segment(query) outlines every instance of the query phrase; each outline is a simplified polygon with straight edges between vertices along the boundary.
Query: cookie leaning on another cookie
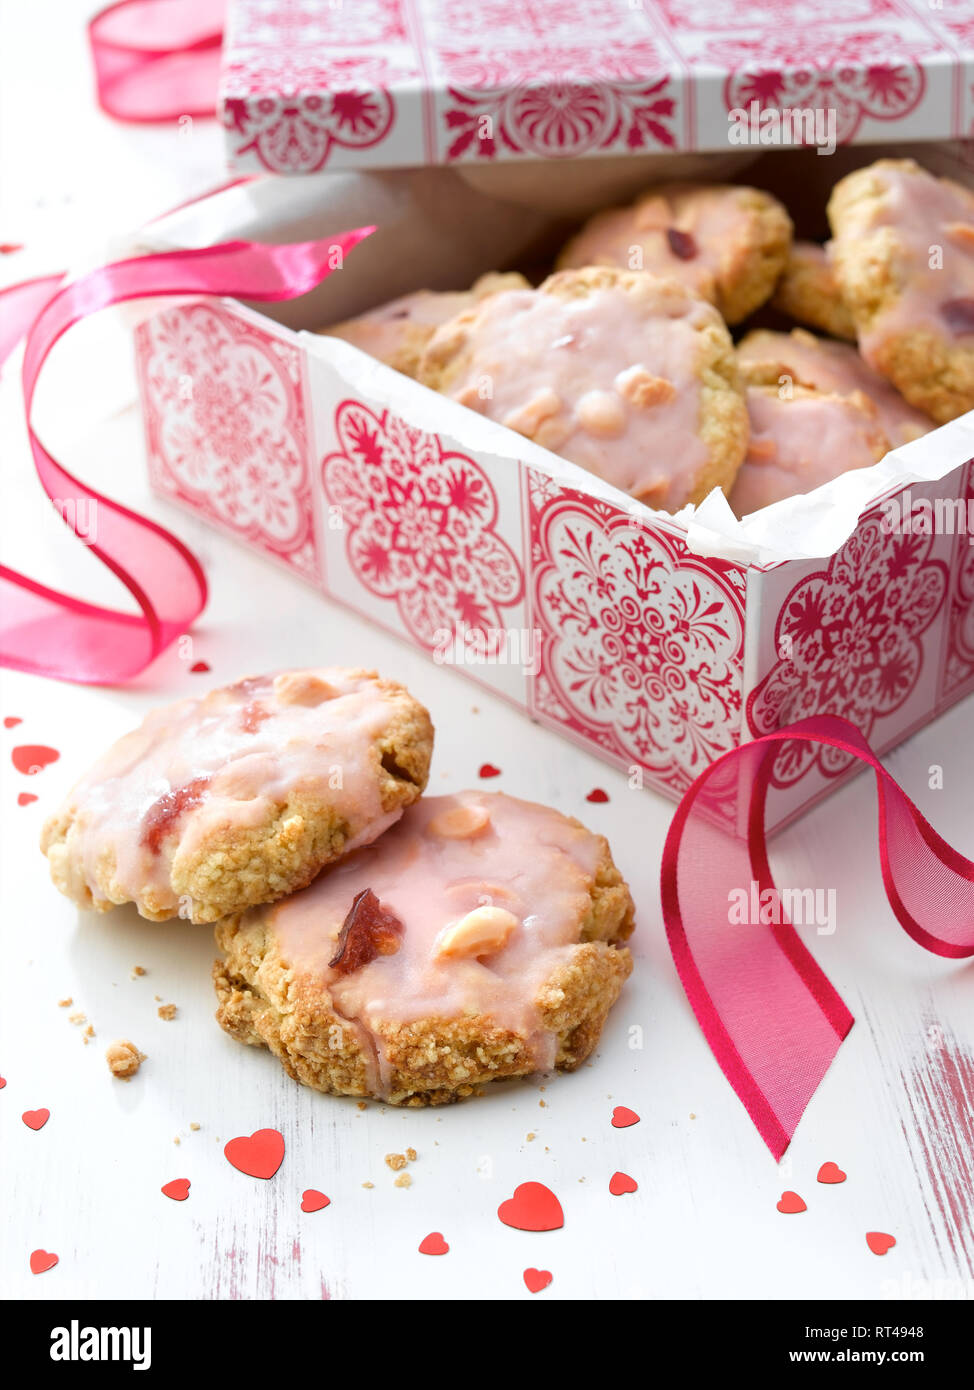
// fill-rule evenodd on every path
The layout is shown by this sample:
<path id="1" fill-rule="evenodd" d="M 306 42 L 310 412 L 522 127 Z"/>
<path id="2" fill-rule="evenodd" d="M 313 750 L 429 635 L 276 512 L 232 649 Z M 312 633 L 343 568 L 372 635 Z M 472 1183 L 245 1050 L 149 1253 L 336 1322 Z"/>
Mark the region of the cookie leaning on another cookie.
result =
<path id="1" fill-rule="evenodd" d="M 555 265 L 560 270 L 601 264 L 677 278 L 717 307 L 728 323 L 738 323 L 768 299 L 785 264 L 792 237 L 792 223 L 784 207 L 770 194 L 752 187 L 725 185 L 664 184 L 650 190 L 631 205 L 595 214 L 563 248 Z"/>
<path id="2" fill-rule="evenodd" d="M 825 248 L 813 242 L 794 242 L 771 300 L 772 307 L 802 324 L 849 342 L 856 342 L 856 327 L 844 301 Z"/>
<path id="3" fill-rule="evenodd" d="M 41 842 L 55 886 L 79 905 L 105 910 L 130 901 L 152 921 L 180 916 L 207 923 L 255 904 L 273 901 L 307 884 L 324 865 L 385 831 L 424 790 L 434 735 L 427 711 L 404 688 L 369 671 L 323 668 L 247 678 L 227 687 L 153 711 L 140 726 L 113 745 L 71 791 L 61 809 L 44 825 Z"/>
<path id="4" fill-rule="evenodd" d="M 380 840 L 327 870 L 308 888 L 272 907 L 257 909 L 218 924 L 215 937 L 227 957 L 213 966 L 220 1026 L 240 1041 L 270 1048 L 292 1078 L 321 1091 L 409 1105 L 438 1104 L 462 1098 L 487 1081 L 558 1067 L 573 1071 L 589 1056 L 633 963 L 623 944 L 633 929 L 633 903 L 604 839 L 553 809 L 497 794 L 468 792 L 421 800 Z"/>
<path id="5" fill-rule="evenodd" d="M 340 338 L 408 376 L 414 377 L 423 349 L 437 327 L 490 295 L 504 290 L 529 287 L 529 282 L 517 272 L 503 273 L 492 272 L 480 277 L 469 291 L 445 292 L 422 290 L 406 295 L 354 318 L 317 331 L 322 335 Z"/>
<path id="6" fill-rule="evenodd" d="M 911 160 L 882 160 L 846 176 L 835 186 L 827 208 L 832 231 L 831 258 L 843 297 L 856 324 L 860 352 L 870 366 L 889 379 L 910 403 L 942 424 L 974 408 L 974 193 L 952 180 L 937 178 Z"/>
<path id="7" fill-rule="evenodd" d="M 418 380 L 563 456 L 650 505 L 672 510 L 701 499 L 713 488 L 732 484 L 746 446 L 747 422 L 730 335 L 715 308 L 678 282 L 604 266 L 555 273 L 536 290 L 509 291 L 491 297 L 437 329 L 425 349 L 418 372 Z"/>

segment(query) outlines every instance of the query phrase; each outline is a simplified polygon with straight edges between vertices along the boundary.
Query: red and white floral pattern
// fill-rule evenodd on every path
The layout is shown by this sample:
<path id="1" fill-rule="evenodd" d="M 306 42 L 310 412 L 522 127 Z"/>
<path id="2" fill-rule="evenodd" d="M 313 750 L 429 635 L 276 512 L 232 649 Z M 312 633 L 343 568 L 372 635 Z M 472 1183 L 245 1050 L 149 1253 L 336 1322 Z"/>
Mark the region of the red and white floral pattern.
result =
<path id="1" fill-rule="evenodd" d="M 306 417 L 299 350 L 214 305 L 198 303 L 163 312 L 137 329 L 136 345 L 153 482 L 157 488 L 311 577 L 317 576 L 307 459 Z"/>
<path id="2" fill-rule="evenodd" d="M 395 604 L 405 628 L 428 651 L 460 626 L 483 633 L 489 656 L 491 640 L 500 640 L 504 625 L 502 610 L 518 603 L 523 595 L 523 575 L 516 555 L 495 530 L 498 517 L 497 495 L 485 471 L 468 456 L 444 448 L 438 436 L 412 428 L 387 411 L 379 414 L 356 400 L 345 400 L 336 410 L 333 427 L 339 448 L 323 460 L 322 481 L 329 503 L 340 508 L 348 561 L 358 580 L 372 594 Z"/>
<path id="3" fill-rule="evenodd" d="M 948 631 L 948 645 L 944 672 L 943 689 L 945 695 L 953 696 L 970 682 L 974 682 L 974 536 L 969 529 L 966 534 L 959 531 L 956 537 Z M 960 496 L 965 503 L 968 522 L 974 515 L 974 460 L 967 467 Z"/>
<path id="4" fill-rule="evenodd" d="M 727 150 L 727 111 L 756 99 L 765 107 L 834 108 L 840 141 L 876 139 L 876 121 L 897 123 L 897 134 L 917 140 L 965 135 L 970 120 L 964 102 L 943 102 L 939 95 L 949 67 L 974 59 L 974 43 L 967 14 L 930 9 L 927 0 L 820 0 L 811 24 L 805 0 L 760 0 L 743 8 L 737 0 L 706 0 L 691 7 L 673 0 L 607 5 L 604 0 L 390 0 L 357 0 L 355 5 L 304 0 L 233 0 L 220 103 L 234 166 L 303 173 L 333 163 L 369 167 L 670 150 Z"/>
<path id="5" fill-rule="evenodd" d="M 931 536 L 885 533 L 880 514 L 870 514 L 825 568 L 802 579 L 781 602 L 775 629 L 776 661 L 747 700 L 747 723 L 756 737 L 803 718 L 827 713 L 845 716 L 869 739 L 878 720 L 887 719 L 905 704 L 917 686 L 925 658 L 923 636 L 942 608 L 947 590 L 947 566 L 929 556 L 934 543 Z M 772 783 L 782 788 L 796 783 L 814 766 L 823 777 L 837 777 L 850 765 L 851 757 L 825 745 L 784 744 L 775 762 Z"/>
<path id="6" fill-rule="evenodd" d="M 652 782 L 678 795 L 709 762 L 736 744 L 740 729 L 744 618 L 743 607 L 744 578 L 740 571 L 724 562 L 695 557 L 675 538 L 583 493 L 561 489 L 544 475 L 530 471 L 529 488 L 534 621 L 542 636 L 542 658 L 535 696 L 536 712 L 563 728 L 598 745 L 623 762 L 641 766 Z"/>

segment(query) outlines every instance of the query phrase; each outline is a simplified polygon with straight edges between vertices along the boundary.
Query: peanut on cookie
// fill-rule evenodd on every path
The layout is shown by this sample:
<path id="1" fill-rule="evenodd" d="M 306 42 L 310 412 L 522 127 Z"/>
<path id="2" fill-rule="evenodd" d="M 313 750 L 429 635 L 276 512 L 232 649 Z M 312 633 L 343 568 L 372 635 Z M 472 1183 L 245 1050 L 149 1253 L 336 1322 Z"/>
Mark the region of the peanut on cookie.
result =
<path id="1" fill-rule="evenodd" d="M 469 291 L 443 292 L 421 290 L 404 296 L 349 320 L 318 330 L 321 335 L 340 338 L 408 376 L 414 377 L 423 349 L 437 327 L 490 295 L 503 290 L 528 287 L 528 281 L 516 272 L 503 273 L 491 272 L 479 278 Z"/>
<path id="2" fill-rule="evenodd" d="M 309 888 L 273 906 L 254 909 L 217 925 L 217 941 L 227 958 L 214 964 L 219 1023 L 242 1042 L 269 1047 L 293 1079 L 321 1091 L 409 1105 L 440 1104 L 465 1096 L 489 1080 L 520 1076 L 555 1067 L 572 1071 L 590 1055 L 633 963 L 624 943 L 633 928 L 633 903 L 604 839 L 550 808 L 496 794 L 470 792 L 423 799 L 379 840 L 324 872 Z"/>
<path id="3" fill-rule="evenodd" d="M 246 678 L 230 686 L 156 710 L 100 758 L 44 826 L 41 843 L 55 885 L 77 904 L 104 910 L 130 901 L 152 921 L 181 916 L 208 923 L 255 904 L 273 901 L 307 884 L 326 863 L 383 833 L 419 795 L 427 783 L 433 733 L 428 713 L 404 688 L 369 671 L 323 668 Z"/>
<path id="4" fill-rule="evenodd" d="M 494 295 L 436 330 L 426 347 L 417 373 L 420 381 L 550 449 L 654 507 L 673 509 L 701 500 L 713 487 L 731 485 L 746 446 L 747 420 L 730 336 L 716 309 L 680 282 L 606 267 L 556 272 L 536 290 L 516 290 Z"/>
<path id="5" fill-rule="evenodd" d="M 559 269 L 606 265 L 664 275 L 679 280 L 715 305 L 729 324 L 739 322 L 768 299 L 784 267 L 792 238 L 792 222 L 781 203 L 765 191 L 743 186 L 723 185 L 665 184 L 649 190 L 632 205 L 599 212 L 564 247 L 556 263 Z"/>
<path id="6" fill-rule="evenodd" d="M 860 351 L 868 364 L 891 382 L 911 404 L 941 424 L 974 408 L 974 193 L 952 180 L 935 177 L 912 160 L 881 160 L 846 176 L 834 188 L 827 209 L 833 235 L 830 256 L 843 297 L 855 323 Z"/>

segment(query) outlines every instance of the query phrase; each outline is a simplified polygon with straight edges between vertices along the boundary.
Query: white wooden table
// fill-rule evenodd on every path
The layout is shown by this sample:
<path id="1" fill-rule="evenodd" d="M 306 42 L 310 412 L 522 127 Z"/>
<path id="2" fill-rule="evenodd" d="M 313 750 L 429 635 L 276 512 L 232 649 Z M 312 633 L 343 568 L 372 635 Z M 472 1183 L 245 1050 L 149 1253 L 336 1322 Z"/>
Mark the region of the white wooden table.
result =
<path id="1" fill-rule="evenodd" d="M 858 778 L 778 839 L 773 856 L 782 881 L 836 888 L 838 930 L 808 943 L 858 1019 L 780 1166 L 774 1163 L 707 1049 L 674 973 L 662 930 L 656 878 L 671 806 L 444 669 L 312 594 L 293 579 L 149 497 L 144 481 L 140 427 L 124 355 L 96 333 L 50 376 L 62 402 L 43 416 L 44 436 L 70 467 L 174 528 L 204 560 L 213 594 L 188 652 L 171 651 L 127 690 L 80 689 L 7 672 L 0 677 L 0 716 L 24 721 L 0 732 L 0 929 L 3 933 L 0 1038 L 3 1212 L 0 1293 L 11 1298 L 529 1298 L 521 1273 L 531 1266 L 554 1274 L 538 1299 L 667 1297 L 908 1298 L 974 1296 L 974 969 L 927 955 L 896 926 L 879 883 L 872 779 Z M 431 792 L 472 786 L 484 760 L 503 769 L 491 787 L 551 803 L 607 834 L 638 901 L 637 967 L 592 1062 L 576 1075 L 505 1087 L 452 1109 L 404 1111 L 325 1098 L 290 1083 L 270 1054 L 236 1045 L 213 1022 L 211 931 L 183 923 L 149 924 L 127 908 L 103 917 L 79 913 L 51 889 L 36 843 L 41 820 L 93 756 L 152 705 L 258 669 L 331 662 L 372 664 L 407 683 L 431 708 L 438 730 Z M 121 230 L 222 178 L 217 132 L 199 123 L 192 136 L 115 126 L 92 109 L 80 28 L 87 4 L 41 0 L 6 9 L 2 62 L 5 200 L 0 206 L 0 238 L 71 252 L 74 235 Z M 78 583 L 91 598 L 117 599 L 89 557 L 51 519 L 25 456 L 15 379 L 0 385 L 4 560 L 51 582 Z M 967 701 L 893 753 L 887 763 L 936 827 L 961 851 L 974 855 L 974 703 Z M 519 1182 L 544 1181 L 563 1202 L 565 1227 L 529 1235 L 502 1226 L 495 1210 Z M 279 1128 L 288 1148 L 278 1176 L 265 1183 L 232 1170 L 222 1153 L 226 1140 L 265 1127 Z M 149 1058 L 127 1085 L 110 1078 L 103 1049 L 114 1038 L 131 1037 Z M 61 758 L 32 778 L 13 770 L 9 749 L 24 742 L 55 746 Z M 412 1146 L 411 1188 L 397 1188 L 383 1156 Z M 22 47 L 56 31 L 43 81 Z M 433 1230 L 451 1244 L 447 1257 L 424 1258 L 416 1247 Z M 865 1245 L 867 1230 L 893 1233 L 897 1246 L 879 1259 Z M 775 1210 L 783 1189 L 798 1190 L 809 1209 L 796 1217 Z M 314 1215 L 299 1210 L 304 1188 L 325 1191 L 332 1204 Z M 57 1267 L 32 1276 L 27 1258 L 38 1247 L 58 1254 Z M 171 1202 L 158 1189 L 179 1176 L 192 1180 L 188 1201 Z M 821 1186 L 815 1173 L 829 1159 L 849 1174 L 843 1185 Z M 607 1183 L 617 1169 L 633 1176 L 639 1191 L 614 1198 Z M 625 1130 L 609 1125 L 614 1105 L 636 1109 L 642 1122 Z M 52 1116 L 38 1133 L 21 1123 L 21 1112 L 46 1107 Z M 74 1012 L 82 1011 L 97 1035 L 86 1046 Z M 945 787 L 928 789 L 930 765 L 945 767 Z M 10 107 L 30 112 L 31 131 L 10 119 Z M 178 1005 L 174 1021 L 157 1018 L 159 1001 Z M 610 794 L 605 805 L 584 800 L 596 785 Z M 210 663 L 210 676 L 190 672 L 197 659 Z"/>

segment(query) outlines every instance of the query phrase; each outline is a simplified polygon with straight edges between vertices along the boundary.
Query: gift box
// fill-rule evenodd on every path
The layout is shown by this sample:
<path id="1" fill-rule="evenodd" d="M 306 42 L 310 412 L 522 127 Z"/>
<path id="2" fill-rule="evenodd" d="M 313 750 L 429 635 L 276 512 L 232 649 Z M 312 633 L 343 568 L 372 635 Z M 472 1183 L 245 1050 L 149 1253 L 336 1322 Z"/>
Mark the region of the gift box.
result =
<path id="1" fill-rule="evenodd" d="M 476 7 L 476 21 L 448 0 L 341 8 L 236 0 L 227 42 L 221 102 L 237 166 L 309 173 L 302 179 L 259 178 L 163 219 L 142 244 L 163 250 L 238 238 L 281 242 L 329 235 L 370 222 L 378 228 L 315 293 L 265 311 L 233 301 L 184 303 L 153 312 L 134 339 L 154 490 L 256 548 L 303 580 L 464 673 L 655 790 L 677 799 L 701 771 L 731 748 L 810 714 L 849 717 L 881 754 L 974 687 L 974 430 L 967 416 L 891 453 L 881 462 L 738 522 L 719 494 L 674 516 L 653 511 L 556 455 L 411 381 L 345 343 L 309 332 L 416 288 L 462 288 L 487 269 L 538 266 L 591 209 L 628 198 L 662 177 L 737 178 L 772 189 L 791 209 L 800 235 L 820 237 L 828 188 L 850 168 L 891 152 L 971 182 L 972 164 L 964 143 L 928 142 L 967 129 L 969 93 L 959 55 L 964 26 L 938 13 L 868 0 L 802 37 L 768 37 L 768 26 L 789 4 L 750 7 L 746 24 L 724 0 L 687 15 L 666 3 L 598 15 L 595 4 Z M 846 143 L 829 159 L 810 149 L 735 148 L 728 140 L 728 114 L 756 90 L 765 105 L 828 102 Z M 767 807 L 769 828 L 781 827 L 853 771 L 849 755 L 805 743 L 778 752 Z M 494 153 L 460 139 L 459 109 L 482 109 L 492 92 Z M 733 773 L 707 797 L 708 814 L 737 831 L 744 812 Z M 551 100 L 563 72 L 561 133 L 532 101 L 543 68 Z M 582 35 L 593 97 L 587 134 L 576 127 Z M 924 143 L 859 150 L 895 119 L 898 134 Z M 354 111 L 386 112 L 367 139 Z"/>

